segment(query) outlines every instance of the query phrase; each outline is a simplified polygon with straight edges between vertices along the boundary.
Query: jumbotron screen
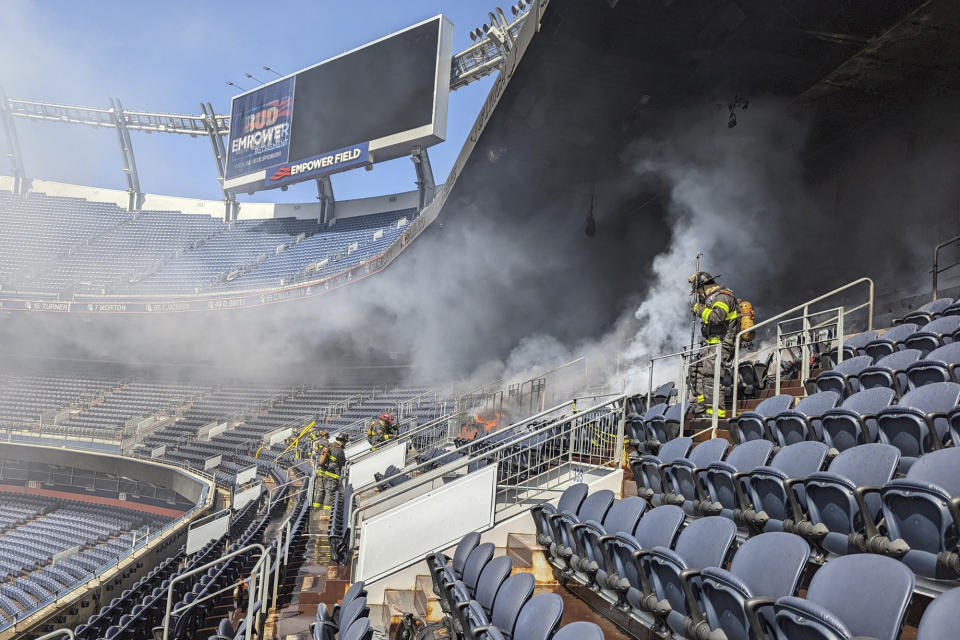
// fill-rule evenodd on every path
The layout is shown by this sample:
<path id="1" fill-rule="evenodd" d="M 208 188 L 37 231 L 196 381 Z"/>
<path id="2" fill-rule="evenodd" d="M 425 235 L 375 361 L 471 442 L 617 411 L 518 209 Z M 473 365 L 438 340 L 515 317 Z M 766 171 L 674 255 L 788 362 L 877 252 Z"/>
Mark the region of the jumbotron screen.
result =
<path id="1" fill-rule="evenodd" d="M 416 145 L 427 146 L 445 139 L 452 38 L 452 24 L 442 16 L 438 16 L 235 97 L 232 102 L 225 187 L 232 189 L 252 191 L 277 187 L 408 154 Z"/>

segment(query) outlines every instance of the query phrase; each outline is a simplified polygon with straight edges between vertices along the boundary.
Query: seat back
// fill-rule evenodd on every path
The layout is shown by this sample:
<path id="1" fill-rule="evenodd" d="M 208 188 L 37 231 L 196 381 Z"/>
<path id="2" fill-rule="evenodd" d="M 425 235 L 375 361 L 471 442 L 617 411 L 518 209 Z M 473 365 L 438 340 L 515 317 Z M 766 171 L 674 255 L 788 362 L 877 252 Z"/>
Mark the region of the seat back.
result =
<path id="1" fill-rule="evenodd" d="M 530 640 L 549 640 L 555 632 L 560 623 L 563 611 L 563 599 L 555 593 L 546 593 L 531 598 L 522 608 L 517 619 L 514 635 L 517 639 Z"/>
<path id="2" fill-rule="evenodd" d="M 854 636 L 863 636 L 886 640 L 898 640 L 916 581 L 914 574 L 900 562 L 886 557 L 870 554 L 855 554 L 832 559 L 819 569 L 812 579 L 806 597 L 807 603 L 815 606 L 808 609 L 809 615 L 801 622 L 797 615 L 780 605 L 783 600 L 799 600 L 791 598 L 778 600 L 776 623 L 781 631 L 787 630 L 787 637 L 821 637 L 811 635 L 791 634 L 788 630 L 811 625 L 829 629 L 832 621 L 836 619 Z"/>
<path id="3" fill-rule="evenodd" d="M 770 466 L 782 472 L 788 477 L 804 477 L 820 469 L 827 455 L 827 446 L 821 442 L 812 441 L 793 444 L 783 448 L 776 454 L 771 462 Z"/>
<path id="4" fill-rule="evenodd" d="M 474 599 L 481 603 L 488 610 L 492 610 L 496 595 L 504 582 L 511 573 L 513 566 L 513 560 L 507 556 L 500 556 L 489 561 L 481 572 L 474 595 Z"/>
<path id="5" fill-rule="evenodd" d="M 370 622 L 368 618 L 364 617 L 356 620 L 348 627 L 344 633 L 338 634 L 339 640 L 370 640 L 373 635 L 373 630 Z"/>
<path id="6" fill-rule="evenodd" d="M 822 436 L 822 428 L 819 418 L 827 411 L 836 407 L 841 400 L 841 396 L 838 392 L 829 390 L 818 392 L 800 400 L 792 410 L 783 412 L 775 417 L 771 429 L 776 440 L 782 448 L 806 440 L 819 440 Z M 808 421 L 803 418 L 809 418 L 809 427 Z"/>
<path id="7" fill-rule="evenodd" d="M 766 530 L 779 530 L 788 514 L 789 499 L 783 482 L 784 478 L 803 478 L 820 469 L 827 455 L 827 447 L 823 442 L 807 441 L 790 445 L 780 450 L 771 462 L 770 468 L 761 467 L 750 473 L 749 480 L 749 491 L 750 499 L 756 511 L 764 511 L 768 516 L 771 523 Z M 804 498 L 801 488 L 798 493 L 802 503 Z"/>
<path id="8" fill-rule="evenodd" d="M 489 542 L 478 545 L 469 555 L 465 563 L 462 575 L 462 581 L 471 591 L 475 591 L 480 575 L 484 568 L 491 559 L 495 551 L 495 545 Z"/>
<path id="9" fill-rule="evenodd" d="M 915 388 L 936 382 L 951 381 L 957 381 L 957 374 L 953 371 L 960 362 L 960 342 L 953 342 L 933 350 L 922 359 L 910 366 L 906 373 L 911 387 Z"/>
<path id="10" fill-rule="evenodd" d="M 843 341 L 844 358 L 847 359 L 861 354 L 861 350 L 868 344 L 877 338 L 878 335 L 876 331 L 868 330 L 855 335 Z M 837 362 L 837 349 L 833 349 L 831 353 L 834 362 Z"/>
<path id="11" fill-rule="evenodd" d="M 588 486 L 584 483 L 576 483 L 564 490 L 558 502 L 557 511 L 560 512 L 567 511 L 573 513 L 577 513 L 588 492 Z"/>
<path id="12" fill-rule="evenodd" d="M 928 422 L 925 417 L 930 414 L 948 414 L 960 401 L 960 384 L 951 382 L 936 382 L 919 387 L 905 394 L 896 405 L 880 412 L 877 418 L 880 441 L 895 445 L 904 456 L 912 459 L 937 448 Z M 945 440 L 949 427 L 947 417 L 943 415 L 932 420 L 940 441 Z"/>
<path id="13" fill-rule="evenodd" d="M 767 440 L 754 440 L 734 447 L 727 456 L 726 463 L 730 465 L 739 472 L 749 471 L 756 467 L 767 463 L 773 451 L 774 444 Z"/>
<path id="14" fill-rule="evenodd" d="M 901 395 L 907 388 L 908 380 L 906 372 L 907 368 L 921 358 L 921 351 L 914 349 L 904 349 L 882 357 L 873 365 L 863 370 L 859 375 L 860 389 L 868 389 L 876 387 L 883 387 L 896 388 Z"/>
<path id="15" fill-rule="evenodd" d="M 850 395 L 843 403 L 840 409 L 825 412 L 822 418 L 824 439 L 831 447 L 841 451 L 856 445 L 875 441 L 877 429 L 875 415 L 896 400 L 896 393 L 892 388 L 876 387 Z M 861 426 L 861 419 L 865 423 L 868 434 L 864 435 Z"/>
<path id="16" fill-rule="evenodd" d="M 682 530 L 674 548 L 675 553 L 683 558 L 689 568 L 700 568 L 708 566 L 720 566 L 725 560 L 735 538 L 737 527 L 733 521 L 719 516 L 710 516 L 694 520 Z"/>
<path id="17" fill-rule="evenodd" d="M 607 512 L 613 503 L 614 499 L 614 492 L 606 489 L 593 492 L 583 502 L 576 516 L 580 522 L 585 522 L 591 520 L 602 522 Z"/>
<path id="18" fill-rule="evenodd" d="M 651 549 L 657 546 L 672 546 L 685 517 L 683 510 L 679 507 L 674 505 L 662 505 L 651 510 L 642 517 L 632 533 L 642 549 Z"/>
<path id="19" fill-rule="evenodd" d="M 452 562 L 453 568 L 457 576 L 462 575 L 465 564 L 470 554 L 480 543 L 480 534 L 477 532 L 470 532 L 460 540 L 455 550 Z M 347 594 L 349 594 L 356 584 L 359 584 L 361 590 L 365 590 L 362 582 L 352 584 Z M 346 602 L 347 596 L 346 594 L 343 601 Z"/>
<path id="20" fill-rule="evenodd" d="M 632 534 L 640 520 L 647 506 L 647 502 L 641 498 L 633 496 L 615 502 L 610 508 L 603 522 L 603 527 L 607 534 L 612 535 L 620 532 Z"/>
<path id="21" fill-rule="evenodd" d="M 844 395 L 858 391 L 860 385 L 851 383 L 859 373 L 873 362 L 873 358 L 869 356 L 858 356 L 844 361 L 833 368 L 820 374 L 816 380 L 816 386 L 819 391 L 832 390 Z"/>
<path id="22" fill-rule="evenodd" d="M 704 441 L 696 445 L 690 452 L 687 458 L 695 467 L 704 467 L 713 462 L 721 460 L 729 447 L 729 441 L 723 438 L 713 438 Z"/>
<path id="23" fill-rule="evenodd" d="M 519 573 L 508 578 L 503 584 L 497 593 L 491 613 L 490 622 L 509 634 L 514 635 L 518 616 L 522 608 L 530 598 L 533 592 L 535 584 L 534 576 L 529 573 Z"/>
<path id="24" fill-rule="evenodd" d="M 661 447 L 657 456 L 662 464 L 666 464 L 681 458 L 685 458 L 689 453 L 693 443 L 692 439 L 688 437 L 680 437 L 667 442 Z"/>
<path id="25" fill-rule="evenodd" d="M 908 348 L 914 348 L 920 350 L 925 356 L 937 348 L 953 341 L 952 335 L 960 328 L 960 316 L 947 316 L 932 321 L 917 332 L 906 338 L 905 343 Z"/>
<path id="26" fill-rule="evenodd" d="M 920 327 L 917 323 L 906 322 L 891 328 L 875 340 L 864 346 L 865 353 L 873 357 L 875 361 L 902 348 L 904 340 L 909 336 L 916 332 Z"/>
<path id="27" fill-rule="evenodd" d="M 794 595 L 809 559 L 809 544 L 794 533 L 769 532 L 747 539 L 734 556 L 729 571 L 719 568 L 708 568 L 703 571 L 700 590 L 703 603 L 703 612 L 711 629 L 722 630 L 728 640 L 752 640 L 751 627 L 745 608 L 746 601 L 752 597 L 775 598 Z"/>
<path id="28" fill-rule="evenodd" d="M 937 640 L 955 636 L 960 625 L 960 586 L 939 595 L 934 600 L 926 609 L 917 628 L 916 640 Z"/>

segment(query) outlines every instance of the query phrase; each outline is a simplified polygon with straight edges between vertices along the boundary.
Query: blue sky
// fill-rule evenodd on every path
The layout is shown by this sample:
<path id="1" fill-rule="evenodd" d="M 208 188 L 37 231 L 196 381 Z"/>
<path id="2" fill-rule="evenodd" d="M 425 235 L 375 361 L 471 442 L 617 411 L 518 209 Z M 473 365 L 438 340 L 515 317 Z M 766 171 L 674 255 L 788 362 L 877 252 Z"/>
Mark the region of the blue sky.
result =
<path id="1" fill-rule="evenodd" d="M 246 71 L 266 82 L 274 75 L 261 69 L 265 64 L 282 73 L 295 71 L 437 14 L 444 13 L 455 25 L 454 52 L 469 46 L 469 31 L 485 21 L 487 12 L 496 5 L 467 0 L 406 0 L 247 2 L 184 2 L 146 3 L 106 0 L 95 2 L 5 0 L 0 33 L 0 87 L 13 98 L 108 108 L 108 98 L 119 98 L 127 109 L 199 114 L 199 102 L 211 102 L 219 113 L 227 112 L 235 89 L 225 84 L 228 79 L 249 90 L 258 83 L 243 76 Z M 116 136 L 113 131 L 53 123 L 36 123 L 16 120 L 28 176 L 112 188 L 125 188 Z M 144 192 L 217 199 L 221 198 L 211 147 L 207 139 L 133 132 L 133 145 Z M 437 181 L 444 180 L 490 88 L 492 75 L 450 94 L 447 141 L 429 149 Z M 414 178 L 413 166 L 406 157 L 376 166 L 372 172 L 358 170 L 334 176 L 334 194 L 341 199 L 412 189 Z M 282 192 L 275 190 L 240 200 L 303 202 L 315 199 L 315 186 L 309 181 Z"/>

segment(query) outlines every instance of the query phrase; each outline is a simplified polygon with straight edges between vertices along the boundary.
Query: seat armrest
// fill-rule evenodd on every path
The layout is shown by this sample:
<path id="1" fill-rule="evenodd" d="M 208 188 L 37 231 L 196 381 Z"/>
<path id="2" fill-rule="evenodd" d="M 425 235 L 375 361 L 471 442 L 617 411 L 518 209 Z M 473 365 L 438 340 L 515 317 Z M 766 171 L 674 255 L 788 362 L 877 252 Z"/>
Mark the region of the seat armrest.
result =
<path id="1" fill-rule="evenodd" d="M 868 509 L 865 499 L 867 494 L 880 492 L 882 488 L 879 486 L 859 486 L 854 488 L 854 496 L 862 519 L 864 523 L 864 529 L 867 540 L 879 535 L 878 527 Z"/>
<path id="2" fill-rule="evenodd" d="M 642 557 L 652 554 L 650 550 L 641 549 L 633 553 L 632 557 L 644 595 L 650 595 L 655 593 L 653 588 L 641 564 Z"/>
<path id="3" fill-rule="evenodd" d="M 744 604 L 744 610 L 750 624 L 752 633 L 751 636 L 752 640 L 768 640 L 768 636 L 764 632 L 762 624 L 759 617 L 759 610 L 774 605 L 776 599 L 765 597 L 757 597 L 746 600 Z"/>
<path id="4" fill-rule="evenodd" d="M 688 613 L 689 617 L 697 624 L 704 620 L 704 615 L 699 606 L 693 593 L 692 586 L 692 581 L 702 573 L 702 569 L 688 569 L 680 572 L 679 577 L 681 581 L 685 595 Z"/>
<path id="5" fill-rule="evenodd" d="M 733 484 L 737 499 L 738 504 L 741 510 L 744 511 L 753 507 L 743 491 L 741 484 L 742 479 L 751 475 L 747 472 L 737 472 L 732 475 Z"/>
<path id="6" fill-rule="evenodd" d="M 934 444 L 934 449 L 941 449 L 944 447 L 943 442 L 936 428 L 935 421 L 939 418 L 947 419 L 947 413 L 941 413 L 928 413 L 923 417 L 926 422 Z"/>
<path id="7" fill-rule="evenodd" d="M 803 485 L 806 480 L 802 478 L 788 478 L 783 483 L 786 490 L 786 494 L 791 507 L 791 509 L 795 523 L 798 523 L 805 519 L 806 515 L 798 501 L 794 492 L 793 487 L 797 485 Z"/>

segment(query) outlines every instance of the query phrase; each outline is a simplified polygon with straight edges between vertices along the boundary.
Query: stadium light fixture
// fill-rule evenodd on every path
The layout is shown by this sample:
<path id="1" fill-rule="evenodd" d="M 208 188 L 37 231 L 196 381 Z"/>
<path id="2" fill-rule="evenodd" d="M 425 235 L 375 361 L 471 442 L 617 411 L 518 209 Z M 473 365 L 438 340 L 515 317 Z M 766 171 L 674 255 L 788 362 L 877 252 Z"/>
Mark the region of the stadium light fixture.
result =
<path id="1" fill-rule="evenodd" d="M 260 80 L 248 72 L 245 72 L 245 77 L 255 80 L 257 82 L 261 85 L 265 83 L 261 80 Z"/>
<path id="2" fill-rule="evenodd" d="M 264 69 L 262 70 L 268 71 L 275 74 L 279 77 L 283 77 L 281 73 L 280 73 L 268 66 L 264 65 L 262 68 Z"/>
<path id="3" fill-rule="evenodd" d="M 226 84 L 229 86 L 231 86 L 242 91 L 245 91 L 245 89 L 239 85 L 227 79 Z"/>

